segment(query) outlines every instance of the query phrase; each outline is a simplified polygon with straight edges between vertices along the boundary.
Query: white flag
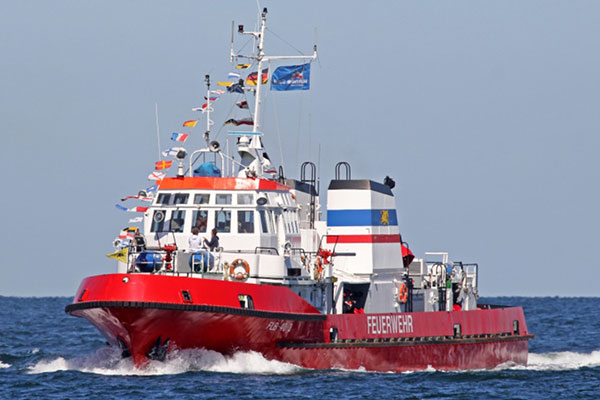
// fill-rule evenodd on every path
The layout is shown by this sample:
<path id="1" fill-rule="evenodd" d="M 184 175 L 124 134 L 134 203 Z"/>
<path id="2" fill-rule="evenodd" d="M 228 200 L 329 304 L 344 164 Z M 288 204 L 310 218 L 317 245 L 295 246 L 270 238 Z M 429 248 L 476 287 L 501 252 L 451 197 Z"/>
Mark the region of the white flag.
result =
<path id="1" fill-rule="evenodd" d="M 167 173 L 153 172 L 148 176 L 148 180 L 155 181 L 161 180 L 165 178 Z"/>
<path id="2" fill-rule="evenodd" d="M 185 149 L 181 147 L 172 147 L 174 148 L 170 148 L 162 152 L 162 155 L 165 157 L 170 157 L 168 156 L 174 157 L 181 151 L 185 151 Z"/>

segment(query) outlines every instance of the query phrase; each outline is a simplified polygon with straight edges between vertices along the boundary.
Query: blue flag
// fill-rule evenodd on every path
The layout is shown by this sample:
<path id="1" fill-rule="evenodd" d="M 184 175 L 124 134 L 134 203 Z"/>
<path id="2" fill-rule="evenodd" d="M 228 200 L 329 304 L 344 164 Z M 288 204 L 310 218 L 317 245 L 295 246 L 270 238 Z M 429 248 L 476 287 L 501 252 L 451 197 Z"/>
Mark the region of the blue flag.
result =
<path id="1" fill-rule="evenodd" d="M 272 74 L 271 90 L 279 91 L 298 90 L 309 90 L 310 86 L 310 63 L 305 63 L 307 64 L 292 66 L 280 66 Z"/>

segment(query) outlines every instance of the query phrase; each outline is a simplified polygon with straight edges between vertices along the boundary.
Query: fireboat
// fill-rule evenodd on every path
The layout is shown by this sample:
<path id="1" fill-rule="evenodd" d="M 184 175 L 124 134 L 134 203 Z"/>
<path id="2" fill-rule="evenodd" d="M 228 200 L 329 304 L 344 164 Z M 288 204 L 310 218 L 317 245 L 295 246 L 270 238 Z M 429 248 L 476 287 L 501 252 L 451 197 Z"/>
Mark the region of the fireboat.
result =
<path id="1" fill-rule="evenodd" d="M 232 24 L 230 81 L 218 82 L 219 89 L 211 89 L 210 76 L 206 75 L 206 104 L 193 110 L 206 115 L 205 147 L 189 152 L 184 146 L 167 149 L 149 177 L 155 185 L 125 199 L 146 202 L 147 206 L 128 208 L 117 204 L 118 209 L 143 214 L 129 221 L 141 225 L 123 229 L 113 243 L 116 272 L 84 278 L 65 312 L 89 320 L 112 346 L 116 346 L 141 369 L 151 360 L 164 360 L 173 349 L 203 348 L 228 355 L 238 352 L 258 352 L 266 358 L 314 369 L 362 369 L 373 371 L 457 370 L 491 368 L 504 363 L 527 364 L 529 334 L 522 308 L 478 303 L 479 264 L 451 260 L 447 252 L 426 252 L 422 258 L 415 257 L 401 236 L 393 191 L 395 184 L 388 176 L 382 183 L 367 179 L 352 179 L 350 163 L 342 161 L 335 166 L 335 178 L 329 182 L 325 208 L 320 202 L 317 166 L 308 160 L 300 166 L 300 179 L 285 177 L 282 167 L 275 169 L 263 145 L 261 127 L 261 98 L 270 81 L 271 90 L 288 91 L 310 89 L 310 63 L 317 58 L 317 45 L 310 56 L 268 56 L 264 50 L 267 12 L 263 8 L 258 31 L 249 31 L 239 24 L 237 33 L 250 36 L 256 45 L 251 55 L 234 52 L 234 29 Z M 211 140 L 211 113 L 219 99 L 227 97 L 236 102 L 236 111 L 249 110 L 246 94 L 255 96 L 251 118 L 230 118 L 224 123 L 243 127 L 227 133 L 236 140 L 237 155 L 228 154 L 216 140 Z M 174 133 L 171 139 L 182 146 L 191 133 Z M 295 59 L 298 65 L 281 65 L 271 73 L 269 65 Z M 199 122 L 191 119 L 182 125 L 191 129 Z M 254 70 L 243 80 L 241 76 L 246 69 Z M 171 166 L 176 166 L 173 176 L 167 176 Z M 190 239 L 197 235 L 205 240 Z"/>

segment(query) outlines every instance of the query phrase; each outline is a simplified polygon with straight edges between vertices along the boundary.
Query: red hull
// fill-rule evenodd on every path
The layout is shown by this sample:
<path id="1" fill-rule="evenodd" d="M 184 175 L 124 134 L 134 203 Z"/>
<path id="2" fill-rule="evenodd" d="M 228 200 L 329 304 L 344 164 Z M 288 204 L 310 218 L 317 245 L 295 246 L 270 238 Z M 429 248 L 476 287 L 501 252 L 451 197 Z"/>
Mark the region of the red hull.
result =
<path id="1" fill-rule="evenodd" d="M 123 343 L 131 353 L 137 365 L 144 365 L 147 355 L 159 336 L 179 348 L 204 348 L 228 354 L 238 351 L 256 351 L 269 358 L 317 369 L 343 368 L 382 371 L 401 371 L 425 369 L 431 367 L 443 370 L 489 368 L 505 362 L 526 363 L 529 337 L 522 309 L 517 307 L 470 311 L 387 314 L 349 314 L 325 316 L 286 287 L 168 276 L 132 274 L 111 274 L 86 278 L 77 292 L 74 303 L 67 307 L 67 312 L 88 319 L 113 344 Z M 237 298 L 240 293 L 253 297 L 254 309 L 242 309 Z M 191 302 L 184 299 L 182 290 L 189 291 Z M 461 335 L 455 335 L 454 327 L 460 325 Z M 329 335 L 333 327 L 337 332 L 336 338 Z M 514 321 L 518 321 L 518 332 L 514 332 Z"/>

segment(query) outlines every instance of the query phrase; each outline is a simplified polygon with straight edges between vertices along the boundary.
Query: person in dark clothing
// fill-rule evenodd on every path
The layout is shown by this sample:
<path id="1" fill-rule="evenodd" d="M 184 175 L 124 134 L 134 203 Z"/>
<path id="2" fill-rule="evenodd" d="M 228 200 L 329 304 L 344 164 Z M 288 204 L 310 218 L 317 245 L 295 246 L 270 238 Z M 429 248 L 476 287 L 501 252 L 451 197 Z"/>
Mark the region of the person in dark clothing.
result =
<path id="1" fill-rule="evenodd" d="M 205 237 L 203 243 L 208 247 L 210 251 L 214 251 L 215 249 L 219 247 L 219 238 L 217 235 L 217 229 L 213 228 L 211 232 L 212 236 L 211 235 L 211 239 L 209 242 Z"/>
<path id="2" fill-rule="evenodd" d="M 146 244 L 144 236 L 140 233 L 139 229 L 136 229 L 133 240 L 133 244 L 135 248 L 135 252 L 141 252 L 145 250 L 146 246 Z"/>

